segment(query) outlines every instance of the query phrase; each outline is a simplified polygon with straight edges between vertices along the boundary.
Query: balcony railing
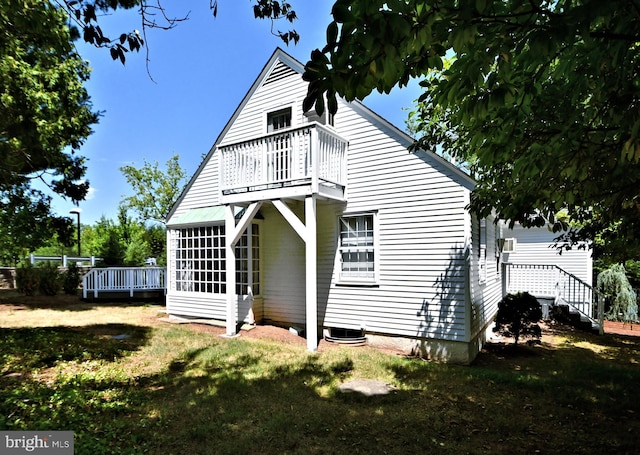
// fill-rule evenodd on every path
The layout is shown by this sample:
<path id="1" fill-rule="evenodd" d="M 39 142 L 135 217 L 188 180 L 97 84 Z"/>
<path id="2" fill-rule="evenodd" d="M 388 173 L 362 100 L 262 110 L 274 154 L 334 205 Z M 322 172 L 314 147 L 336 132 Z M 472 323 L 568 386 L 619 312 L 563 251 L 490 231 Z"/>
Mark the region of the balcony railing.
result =
<path id="1" fill-rule="evenodd" d="M 343 191 L 346 183 L 346 161 L 347 141 L 329 129 L 317 123 L 303 127 L 270 134 L 256 139 L 220 147 L 221 159 L 221 187 L 223 195 L 269 190 L 298 186 L 309 186 L 309 192 L 316 193 L 323 186 Z"/>

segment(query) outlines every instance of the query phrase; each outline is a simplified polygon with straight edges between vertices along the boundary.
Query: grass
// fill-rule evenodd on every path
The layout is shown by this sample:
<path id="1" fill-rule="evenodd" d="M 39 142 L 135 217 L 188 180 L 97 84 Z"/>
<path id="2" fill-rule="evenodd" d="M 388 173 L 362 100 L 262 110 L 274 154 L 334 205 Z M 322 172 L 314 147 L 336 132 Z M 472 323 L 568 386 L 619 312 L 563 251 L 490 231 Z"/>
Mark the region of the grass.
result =
<path id="1" fill-rule="evenodd" d="M 583 334 L 559 326 L 545 333 L 543 345 L 531 347 L 495 346 L 480 354 L 473 366 L 444 365 L 382 353 L 368 348 L 334 348 L 317 354 L 307 353 L 303 346 L 250 338 L 224 339 L 190 326 L 159 323 L 157 305 L 97 304 L 56 302 L 10 305 L 11 298 L 0 298 L 0 430 L 74 430 L 76 454 L 148 453 L 177 454 L 289 453 L 293 454 L 392 453 L 637 453 L 640 441 L 640 339 Z M 389 396 L 368 398 L 337 393 L 338 384 L 353 378 L 379 379 L 395 386 L 397 391 Z"/>

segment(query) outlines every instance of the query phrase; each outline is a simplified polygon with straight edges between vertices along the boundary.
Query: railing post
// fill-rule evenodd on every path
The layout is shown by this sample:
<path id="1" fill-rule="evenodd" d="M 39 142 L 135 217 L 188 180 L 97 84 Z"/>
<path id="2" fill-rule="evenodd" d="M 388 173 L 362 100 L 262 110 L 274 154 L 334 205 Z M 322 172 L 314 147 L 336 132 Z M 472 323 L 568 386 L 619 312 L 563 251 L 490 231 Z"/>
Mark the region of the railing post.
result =
<path id="1" fill-rule="evenodd" d="M 309 152 L 311 156 L 312 170 L 312 179 L 311 190 L 312 194 L 318 193 L 319 187 L 319 149 L 320 151 L 318 132 L 316 126 L 311 129 L 311 137 L 309 143 Z"/>

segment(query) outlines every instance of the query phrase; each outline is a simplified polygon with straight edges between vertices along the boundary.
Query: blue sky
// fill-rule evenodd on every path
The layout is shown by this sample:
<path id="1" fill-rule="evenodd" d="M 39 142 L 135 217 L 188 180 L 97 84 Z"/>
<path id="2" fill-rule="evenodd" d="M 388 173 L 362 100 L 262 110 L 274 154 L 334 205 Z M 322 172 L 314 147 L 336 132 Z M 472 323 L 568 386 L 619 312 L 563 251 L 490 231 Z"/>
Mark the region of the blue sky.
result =
<path id="1" fill-rule="evenodd" d="M 115 220 L 119 202 L 132 192 L 119 169 L 123 165 L 142 166 L 144 160 L 163 164 L 176 153 L 180 156 L 180 164 L 191 177 L 276 47 L 280 47 L 305 64 L 312 50 L 323 47 L 326 27 L 330 21 L 331 0 L 299 0 L 294 3 L 299 19 L 292 25 L 301 36 L 300 43 L 286 47 L 282 41 L 270 33 L 270 22 L 254 19 L 250 0 L 219 0 L 218 18 L 212 18 L 208 0 L 186 0 L 178 2 L 166 2 L 169 14 L 176 16 L 189 14 L 189 20 L 170 31 L 150 30 L 147 36 L 152 82 L 145 66 L 145 52 L 129 54 L 125 65 L 112 61 L 107 50 L 96 49 L 81 42 L 77 43 L 78 50 L 93 68 L 91 79 L 86 85 L 95 110 L 104 111 L 100 121 L 80 152 L 88 161 L 87 179 L 91 186 L 90 194 L 79 206 L 82 224 L 92 224 L 103 216 Z M 389 95 L 372 94 L 363 101 L 366 105 L 402 129 L 410 107 L 420 92 L 416 82 L 406 88 L 396 89 Z M 133 12 L 119 12 L 100 19 L 100 25 L 108 36 L 118 36 L 121 32 L 140 28 L 139 17 Z M 56 196 L 53 209 L 60 215 L 65 215 L 76 207 Z M 288 23 L 277 23 L 275 28 L 287 29 Z"/>

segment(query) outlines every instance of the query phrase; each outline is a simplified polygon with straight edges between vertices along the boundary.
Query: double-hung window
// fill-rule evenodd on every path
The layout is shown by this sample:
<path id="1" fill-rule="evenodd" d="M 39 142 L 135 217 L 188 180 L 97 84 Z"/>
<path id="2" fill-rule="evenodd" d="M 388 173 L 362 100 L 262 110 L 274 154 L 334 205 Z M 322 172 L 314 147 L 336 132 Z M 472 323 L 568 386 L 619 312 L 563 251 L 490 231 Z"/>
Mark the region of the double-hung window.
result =
<path id="1" fill-rule="evenodd" d="M 376 215 L 372 213 L 367 213 L 340 217 L 339 248 L 339 255 L 340 263 L 339 278 L 341 282 L 375 283 L 377 275 L 376 228 Z"/>

